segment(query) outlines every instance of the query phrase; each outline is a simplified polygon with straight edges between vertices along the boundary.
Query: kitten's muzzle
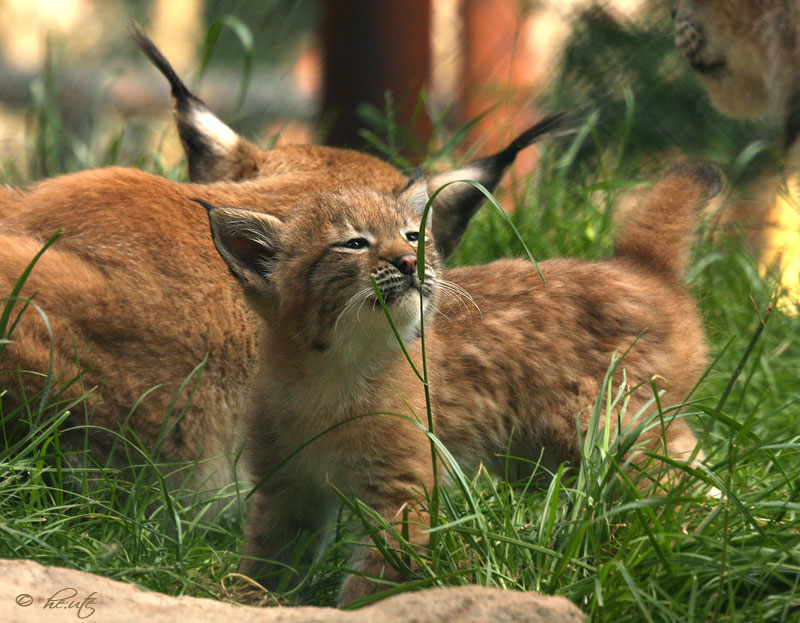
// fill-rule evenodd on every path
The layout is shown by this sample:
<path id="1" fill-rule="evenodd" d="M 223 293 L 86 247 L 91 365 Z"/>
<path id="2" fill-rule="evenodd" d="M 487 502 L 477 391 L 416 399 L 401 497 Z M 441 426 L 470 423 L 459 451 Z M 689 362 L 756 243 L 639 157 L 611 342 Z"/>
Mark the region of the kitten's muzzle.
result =
<path id="1" fill-rule="evenodd" d="M 387 305 L 395 302 L 403 298 L 411 292 L 419 289 L 420 285 L 417 273 L 417 265 L 416 256 L 412 254 L 403 254 L 391 260 L 387 259 L 372 275 Z M 432 282 L 435 278 L 431 271 L 426 266 L 426 273 L 427 277 L 422 289 L 422 296 L 427 297 L 432 296 L 433 288 Z"/>

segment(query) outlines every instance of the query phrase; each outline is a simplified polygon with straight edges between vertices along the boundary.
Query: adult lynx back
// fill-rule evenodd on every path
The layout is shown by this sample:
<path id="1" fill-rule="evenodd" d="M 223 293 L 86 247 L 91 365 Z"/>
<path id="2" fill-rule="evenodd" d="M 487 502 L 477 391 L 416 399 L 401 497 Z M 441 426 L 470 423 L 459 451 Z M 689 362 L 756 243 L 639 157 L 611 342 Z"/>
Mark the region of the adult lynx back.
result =
<path id="1" fill-rule="evenodd" d="M 399 192 L 410 179 L 386 162 L 352 151 L 307 145 L 286 146 L 264 151 L 237 135 L 189 92 L 149 39 L 139 34 L 139 43 L 169 79 L 175 99 L 179 130 L 188 156 L 192 178 L 205 184 L 180 184 L 135 169 L 109 168 L 82 172 L 42 181 L 26 189 L 0 187 L 0 298 L 5 296 L 46 239 L 61 227 L 65 232 L 37 263 L 22 295 L 37 292 L 35 301 L 46 314 L 52 331 L 54 390 L 67 400 L 95 387 L 88 407 L 72 414 L 72 423 L 83 423 L 87 417 L 94 426 L 88 435 L 95 459 L 102 461 L 124 421 L 147 448 L 159 444 L 160 458 L 170 462 L 202 460 L 186 487 L 193 490 L 216 489 L 233 482 L 234 441 L 245 385 L 257 350 L 254 323 L 236 284 L 208 238 L 205 211 L 190 199 L 199 198 L 218 204 L 234 204 L 282 218 L 314 193 L 364 187 L 379 192 Z M 6 417 L 41 390 L 50 364 L 51 341 L 46 324 L 31 307 L 23 315 L 0 364 L 0 396 Z M 446 254 L 455 249 L 469 220 L 482 201 L 472 186 L 454 183 L 438 196 L 434 227 L 445 242 L 439 249 Z M 491 189 L 519 150 L 559 123 L 554 116 L 527 131 L 502 152 L 432 178 L 427 189 L 432 192 L 452 179 L 475 179 Z M 182 382 L 205 360 L 193 398 L 180 421 L 164 422 Z M 61 438 L 81 448 L 85 430 Z M 189 396 L 187 390 L 178 401 L 177 414 Z M 68 384 L 84 368 L 80 382 Z"/>

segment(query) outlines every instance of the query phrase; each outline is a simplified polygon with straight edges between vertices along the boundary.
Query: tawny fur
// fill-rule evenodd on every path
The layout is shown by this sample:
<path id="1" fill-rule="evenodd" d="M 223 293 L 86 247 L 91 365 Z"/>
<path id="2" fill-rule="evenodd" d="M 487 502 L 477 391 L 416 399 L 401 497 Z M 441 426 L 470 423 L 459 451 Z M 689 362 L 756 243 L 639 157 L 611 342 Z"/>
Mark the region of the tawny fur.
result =
<path id="1" fill-rule="evenodd" d="M 0 185 L 0 296 L 5 296 L 44 242 L 60 227 L 65 233 L 37 264 L 22 294 L 37 292 L 36 301 L 52 326 L 53 368 L 56 380 L 52 393 L 68 401 L 91 389 L 90 400 L 72 411 L 68 424 L 92 423 L 88 435 L 94 461 L 103 464 L 124 422 L 148 450 L 158 445 L 160 459 L 173 464 L 200 460 L 195 472 L 174 478 L 171 484 L 200 495 L 235 485 L 234 468 L 239 445 L 236 441 L 244 390 L 256 353 L 255 326 L 241 295 L 208 238 L 204 211 L 191 199 L 200 198 L 218 204 L 236 205 L 282 217 L 319 192 L 363 187 L 384 193 L 398 193 L 410 179 L 386 162 L 354 151 L 310 145 L 289 145 L 264 151 L 231 130 L 189 91 L 152 41 L 140 31 L 133 31 L 135 41 L 171 83 L 176 120 L 194 184 L 179 184 L 134 169 L 110 168 L 57 177 L 23 190 Z M 9 414 L 42 389 L 50 363 L 50 337 L 42 317 L 31 307 L 23 316 L 0 363 L 0 392 L 4 413 Z M 561 123 L 557 114 L 529 129 L 499 153 L 428 179 L 431 194 L 451 179 L 472 179 L 492 190 L 518 152 Z M 444 255 L 453 252 L 483 197 L 468 184 L 452 184 L 436 199 L 432 226 Z M 177 417 L 188 400 L 192 382 L 178 399 L 170 422 L 166 416 L 183 381 L 206 359 L 189 407 L 178 422 Z M 65 447 L 83 448 L 85 431 L 81 430 L 64 437 Z"/>
<path id="2" fill-rule="evenodd" d="M 65 234 L 45 253 L 30 276 L 23 295 L 37 291 L 36 301 L 52 324 L 56 393 L 84 368 L 82 380 L 71 384 L 62 397 L 73 398 L 94 387 L 93 398 L 69 420 L 109 428 L 108 435 L 93 428 L 90 437 L 94 458 L 102 463 L 116 432 L 135 407 L 129 426 L 148 449 L 153 447 L 166 427 L 174 426 L 160 445 L 160 458 L 170 462 L 203 460 L 185 486 L 192 491 L 211 490 L 234 484 L 233 467 L 237 450 L 234 435 L 242 405 L 242 392 L 255 354 L 256 332 L 243 300 L 207 236 L 204 210 L 190 199 L 197 198 L 283 216 L 314 194 L 344 188 L 368 188 L 394 194 L 410 182 L 408 177 L 378 159 L 352 151 L 316 146 L 285 146 L 257 154 L 258 177 L 244 181 L 223 181 L 207 184 L 180 184 L 135 169 L 111 168 L 83 172 L 43 181 L 27 189 L 0 187 L 0 290 L 5 296 L 42 244 L 60 227 Z M 42 377 L 49 369 L 50 339 L 43 320 L 33 309 L 26 311 L 0 364 L 3 409 L 8 413 L 42 388 Z M 461 183 L 435 207 L 441 215 L 439 231 L 454 249 L 478 204 L 471 187 Z M 183 380 L 208 356 L 190 407 L 178 423 L 166 423 L 165 417 Z M 509 161 L 491 170 L 495 182 Z M 188 397 L 188 388 L 177 404 L 176 415 Z M 84 433 L 75 433 L 76 446 L 82 446 Z"/>
<path id="3" fill-rule="evenodd" d="M 348 179 L 343 188 L 355 186 L 373 187 L 373 180 L 386 174 L 387 165 L 352 151 L 322 149 L 311 146 L 295 146 L 265 152 L 235 133 L 212 113 L 201 100 L 190 91 L 152 40 L 139 27 L 133 27 L 131 33 L 134 41 L 170 84 L 176 124 L 187 159 L 190 179 L 194 182 L 247 181 L 268 175 L 293 174 L 336 174 L 343 167 L 349 176 L 359 172 L 360 179 Z M 564 114 L 555 114 L 547 117 L 518 136 L 504 149 L 493 155 L 477 160 L 458 170 L 443 172 L 428 179 L 428 191 L 435 196 L 436 210 L 431 219 L 438 248 L 446 257 L 453 253 L 464 233 L 469 221 L 484 200 L 484 195 L 471 185 L 449 183 L 467 179 L 480 183 L 491 191 L 520 151 L 534 142 L 542 135 L 563 125 Z"/>
<path id="4" fill-rule="evenodd" d="M 234 433 L 242 404 L 241 395 L 255 353 L 256 335 L 242 296 L 207 237 L 206 213 L 190 199 L 198 197 L 282 215 L 309 193 L 362 184 L 367 174 L 371 187 L 396 193 L 408 179 L 387 164 L 359 154 L 326 148 L 288 148 L 289 159 L 274 168 L 296 172 L 245 183 L 222 182 L 208 185 L 180 184 L 133 169 L 112 168 L 89 171 L 43 181 L 26 190 L 9 190 L 0 196 L 0 291 L 7 294 L 32 257 L 59 227 L 66 232 L 39 260 L 22 293 L 25 297 L 37 290 L 35 300 L 45 313 L 53 331 L 55 391 L 78 374 L 77 358 L 86 370 L 81 381 L 68 386 L 64 398 L 77 397 L 85 389 L 96 388 L 86 406 L 73 413 L 70 422 L 83 423 L 91 410 L 90 423 L 116 432 L 135 405 L 130 427 L 148 448 L 152 448 L 165 426 L 165 417 L 182 381 L 208 356 L 188 412 L 160 445 L 161 458 L 174 463 L 225 456 L 224 460 L 202 462 L 188 487 L 199 491 L 233 485 Z M 32 309 L 26 310 L 0 365 L 0 387 L 7 392 L 2 399 L 5 413 L 42 388 L 42 377 L 28 372 L 17 376 L 15 369 L 45 374 L 49 365 L 50 339 L 42 318 Z M 101 462 L 114 437 L 92 429 L 90 436 L 96 460 Z M 81 447 L 84 433 L 78 432 L 74 445 Z M 188 390 L 178 403 L 178 411 L 188 397 Z M 276 159 L 281 150 L 264 158 Z"/>
<path id="5" fill-rule="evenodd" d="M 229 208 L 209 212 L 217 247 L 247 290 L 250 303 L 262 318 L 259 371 L 254 382 L 245 427 L 245 460 L 261 486 L 254 492 L 242 570 L 270 584 L 277 567 L 262 560 L 289 562 L 299 534 L 325 529 L 336 509 L 335 489 L 361 499 L 393 523 L 402 518 L 403 507 L 412 511 L 411 541 L 423 547 L 425 512 L 417 503 L 419 492 L 433 488 L 430 444 L 420 427 L 391 413 L 426 421 L 424 389 L 405 359 L 370 289 L 369 276 L 393 270 L 393 258 L 416 250 L 404 237 L 418 219 L 404 194 L 398 198 L 371 192 L 320 194 L 307 209 L 295 211 L 284 223 Z M 526 260 L 504 260 L 483 266 L 443 270 L 428 238 L 426 277 L 429 287 L 425 338 L 435 432 L 467 473 L 484 464 L 498 474 L 506 471 L 506 453 L 551 467 L 579 461 L 579 432 L 584 433 L 614 353 L 621 355 L 632 346 L 613 382 L 622 382 L 622 367 L 632 391 L 627 409 L 614 414 L 623 430 L 653 396 L 650 381 L 657 382 L 663 405 L 678 404 L 689 394 L 706 366 L 706 345 L 698 311 L 681 280 L 699 208 L 720 188 L 718 169 L 705 163 L 680 166 L 652 191 L 620 233 L 615 259 L 593 262 L 560 258 L 539 263 L 547 283 Z M 421 344 L 416 332 L 420 319 L 416 276 L 397 274 L 383 293 L 402 286 L 407 294 L 388 306 L 413 361 L 421 369 Z M 662 439 L 660 426 L 643 433 L 644 446 L 687 461 L 697 443 L 685 419 L 674 419 Z M 358 553 L 354 563 L 363 572 L 396 581 L 400 576 L 374 551 Z M 375 588 L 370 581 L 355 575 L 344 581 L 342 604 L 364 596 Z M 372 241 L 367 248 L 345 253 L 342 242 L 359 236 Z M 511 473 L 523 477 L 530 464 L 512 462 Z M 296 454 L 301 445 L 341 422 Z"/>

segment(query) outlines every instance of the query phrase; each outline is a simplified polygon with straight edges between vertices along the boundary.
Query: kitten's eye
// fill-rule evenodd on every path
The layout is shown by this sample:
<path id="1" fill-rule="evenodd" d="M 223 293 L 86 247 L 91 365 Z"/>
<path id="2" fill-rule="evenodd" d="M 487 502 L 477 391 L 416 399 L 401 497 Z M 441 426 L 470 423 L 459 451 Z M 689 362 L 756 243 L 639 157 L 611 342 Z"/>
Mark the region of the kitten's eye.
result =
<path id="1" fill-rule="evenodd" d="M 417 232 L 406 232 L 406 237 L 409 242 L 417 242 L 419 237 L 419 233 Z"/>
<path id="2" fill-rule="evenodd" d="M 364 238 L 355 238 L 347 241 L 338 245 L 345 248 L 357 250 L 362 249 L 369 247 L 369 241 Z"/>

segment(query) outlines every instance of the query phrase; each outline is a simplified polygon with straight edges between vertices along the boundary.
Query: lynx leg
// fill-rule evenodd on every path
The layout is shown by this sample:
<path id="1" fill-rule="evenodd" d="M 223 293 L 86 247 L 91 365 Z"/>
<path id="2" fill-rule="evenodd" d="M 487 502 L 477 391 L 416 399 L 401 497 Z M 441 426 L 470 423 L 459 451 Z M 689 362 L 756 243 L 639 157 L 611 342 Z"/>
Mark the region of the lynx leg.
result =
<path id="1" fill-rule="evenodd" d="M 349 575 L 345 580 L 340 591 L 338 605 L 342 606 L 363 598 L 381 589 L 382 585 L 368 578 L 380 578 L 389 582 L 403 582 L 403 574 L 386 560 L 377 549 L 366 544 L 355 550 L 351 557 L 350 566 L 359 573 L 363 573 L 365 577 L 355 574 Z M 430 518 L 428 512 L 422 508 L 418 502 L 409 500 L 401 504 L 377 509 L 383 518 L 402 534 L 405 529 L 408 534 L 409 542 L 419 549 L 427 547 L 429 539 L 425 531 L 430 526 Z M 388 548 L 398 548 L 398 542 L 387 533 L 383 535 Z M 407 516 L 407 525 L 404 529 L 402 523 Z"/>
<path id="2" fill-rule="evenodd" d="M 658 456 L 665 456 L 677 462 L 688 463 L 693 468 L 706 459 L 702 449 L 696 449 L 698 440 L 684 416 L 668 413 L 663 424 L 657 420 L 650 421 L 648 428 L 642 434 L 640 443 L 636 444 L 638 455 L 634 457 L 633 463 L 643 470 L 644 474 L 638 485 L 642 491 L 649 489 L 652 483 L 657 482 L 663 490 L 668 491 L 676 486 L 684 474 L 683 470 L 656 459 L 654 460 L 646 454 L 648 452 Z M 632 400 L 627 407 L 628 414 L 636 414 L 647 405 L 647 401 Z M 624 422 L 623 429 L 628 425 Z"/>
<path id="3" fill-rule="evenodd" d="M 693 468 L 699 467 L 706 459 L 706 455 L 702 448 L 697 448 L 699 441 L 684 418 L 680 418 L 673 421 L 668 432 L 667 441 L 667 455 L 678 460 L 688 461 L 693 456 L 695 456 L 688 465 Z M 699 489 L 708 497 L 717 498 L 723 497 L 722 491 L 713 486 L 706 488 L 700 485 Z M 679 477 L 678 470 L 673 469 L 669 473 Z"/>
<path id="4" fill-rule="evenodd" d="M 309 496 L 297 496 L 297 485 L 283 482 L 281 486 L 263 487 L 254 493 L 246 530 L 246 543 L 239 568 L 240 572 L 261 582 L 268 588 L 274 590 L 279 585 L 281 573 L 295 559 L 295 551 L 304 537 L 316 535 L 297 561 L 301 565 L 310 565 L 324 541 L 324 528 L 332 511 L 332 506 L 329 500 L 319 496 L 312 505 Z"/>
<path id="5" fill-rule="evenodd" d="M 353 490 L 354 495 L 376 511 L 399 535 L 407 534 L 409 543 L 417 550 L 424 550 L 429 542 L 427 531 L 430 524 L 427 495 L 433 490 L 433 472 L 429 446 L 426 437 L 417 429 L 410 431 L 404 428 L 404 432 L 413 435 L 412 443 L 401 444 L 400 437 L 392 447 L 403 450 L 365 461 L 372 469 L 360 475 L 358 484 Z M 363 546 L 357 548 L 351 559 L 351 567 L 358 573 L 392 582 L 403 582 L 403 573 L 392 566 L 372 544 L 367 536 Z M 367 596 L 386 586 L 354 573 L 345 579 L 339 595 L 339 605 L 347 604 Z M 397 540 L 392 537 L 392 532 L 388 530 L 381 535 L 389 549 L 398 549 Z M 384 465 L 383 470 L 377 465 Z"/>

